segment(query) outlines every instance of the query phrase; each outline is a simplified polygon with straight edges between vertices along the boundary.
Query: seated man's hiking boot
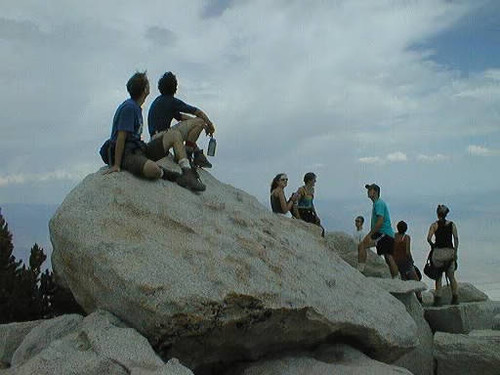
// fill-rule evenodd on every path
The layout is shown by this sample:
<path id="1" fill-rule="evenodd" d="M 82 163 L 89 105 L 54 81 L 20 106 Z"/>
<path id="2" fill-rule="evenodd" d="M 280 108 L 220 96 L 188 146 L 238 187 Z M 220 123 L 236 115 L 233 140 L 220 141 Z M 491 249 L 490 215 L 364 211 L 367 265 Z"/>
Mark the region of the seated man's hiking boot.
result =
<path id="1" fill-rule="evenodd" d="M 198 167 L 205 168 L 210 168 L 213 166 L 212 165 L 208 160 L 204 154 L 202 150 L 196 150 L 194 153 L 193 164 Z"/>
<path id="2" fill-rule="evenodd" d="M 177 172 L 171 171 L 163 167 L 159 167 L 161 168 L 163 172 L 162 179 L 174 182 L 180 177 L 181 177 L 181 174 Z"/>
<path id="3" fill-rule="evenodd" d="M 185 188 L 189 189 L 193 191 L 205 191 L 206 187 L 200 180 L 197 176 L 197 173 L 193 172 L 193 170 L 189 168 L 187 168 L 182 170 L 183 174 L 179 177 L 176 179 L 177 184 Z"/>

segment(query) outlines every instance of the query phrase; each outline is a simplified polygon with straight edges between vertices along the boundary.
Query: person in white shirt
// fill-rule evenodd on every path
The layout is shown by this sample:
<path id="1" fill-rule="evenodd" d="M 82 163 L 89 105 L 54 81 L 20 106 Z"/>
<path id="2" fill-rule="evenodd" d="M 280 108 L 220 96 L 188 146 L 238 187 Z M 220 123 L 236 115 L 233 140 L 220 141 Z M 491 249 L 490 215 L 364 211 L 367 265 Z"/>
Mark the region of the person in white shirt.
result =
<path id="1" fill-rule="evenodd" d="M 353 233 L 353 237 L 356 244 L 357 245 L 362 241 L 366 234 L 364 230 L 363 231 L 364 217 L 362 216 L 357 216 L 355 219 L 355 225 L 356 229 Z"/>

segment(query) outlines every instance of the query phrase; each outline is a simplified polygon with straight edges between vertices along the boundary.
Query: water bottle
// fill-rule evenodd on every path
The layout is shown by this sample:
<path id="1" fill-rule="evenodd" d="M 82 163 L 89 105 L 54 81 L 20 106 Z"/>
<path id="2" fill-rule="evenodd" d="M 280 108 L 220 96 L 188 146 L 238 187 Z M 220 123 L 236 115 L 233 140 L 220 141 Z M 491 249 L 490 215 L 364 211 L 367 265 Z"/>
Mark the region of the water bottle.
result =
<path id="1" fill-rule="evenodd" d="M 216 142 L 215 138 L 211 137 L 208 145 L 207 154 L 209 156 L 214 156 L 215 154 L 216 146 Z"/>

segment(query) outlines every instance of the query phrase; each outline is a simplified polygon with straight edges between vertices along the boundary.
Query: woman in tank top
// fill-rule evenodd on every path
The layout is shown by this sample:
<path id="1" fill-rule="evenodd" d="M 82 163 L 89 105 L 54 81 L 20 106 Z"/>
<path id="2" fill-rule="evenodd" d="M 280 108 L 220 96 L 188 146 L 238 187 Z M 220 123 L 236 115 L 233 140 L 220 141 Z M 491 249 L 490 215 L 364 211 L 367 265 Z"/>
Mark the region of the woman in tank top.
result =
<path id="1" fill-rule="evenodd" d="M 292 211 L 295 203 L 297 202 L 298 196 L 295 192 L 288 200 L 285 198 L 285 194 L 284 190 L 288 183 L 288 179 L 287 174 L 281 173 L 276 175 L 272 181 L 271 185 L 270 194 L 270 200 L 272 211 L 276 213 L 285 214 Z"/>
<path id="2" fill-rule="evenodd" d="M 438 205 L 436 212 L 438 220 L 431 225 L 428 233 L 427 240 L 433 249 L 432 261 L 435 267 L 443 269 L 450 281 L 452 294 L 451 304 L 458 304 L 458 285 L 455 274 L 458 246 L 458 236 L 457 229 L 454 223 L 445 219 L 450 210 L 444 205 Z M 434 304 L 438 306 L 441 302 L 441 292 L 442 274 L 435 282 L 435 295 Z M 434 243 L 432 240 L 434 235 Z"/>

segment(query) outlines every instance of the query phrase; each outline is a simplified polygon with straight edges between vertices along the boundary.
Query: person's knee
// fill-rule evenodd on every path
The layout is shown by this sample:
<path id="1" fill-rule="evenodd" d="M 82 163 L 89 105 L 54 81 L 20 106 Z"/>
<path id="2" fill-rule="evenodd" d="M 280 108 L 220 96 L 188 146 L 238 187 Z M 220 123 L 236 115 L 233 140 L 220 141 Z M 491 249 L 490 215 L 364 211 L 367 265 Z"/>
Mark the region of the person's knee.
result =
<path id="1" fill-rule="evenodd" d="M 157 179 L 161 177 L 161 172 L 162 174 L 160 167 L 155 163 L 149 160 L 144 164 L 143 171 L 144 178 L 145 177 L 151 179 Z"/>

